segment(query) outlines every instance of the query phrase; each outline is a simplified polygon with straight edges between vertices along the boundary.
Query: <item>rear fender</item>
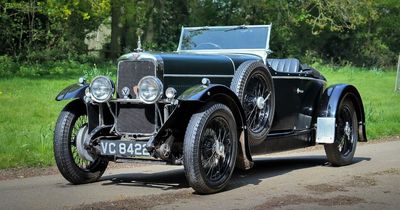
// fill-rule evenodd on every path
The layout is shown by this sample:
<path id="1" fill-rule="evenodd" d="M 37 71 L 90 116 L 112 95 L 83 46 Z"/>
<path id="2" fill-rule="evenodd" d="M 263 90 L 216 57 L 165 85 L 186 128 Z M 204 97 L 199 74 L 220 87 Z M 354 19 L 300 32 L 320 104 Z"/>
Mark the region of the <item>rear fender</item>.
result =
<path id="1" fill-rule="evenodd" d="M 365 116 L 364 109 L 361 97 L 358 91 L 354 86 L 347 84 L 336 84 L 338 85 L 333 85 L 327 88 L 324 92 L 322 96 L 321 100 L 319 104 L 318 115 L 317 117 L 329 117 L 336 118 L 337 110 L 338 112 L 339 105 L 343 98 L 350 97 L 354 105 L 357 116 L 359 127 L 358 131 L 359 133 L 359 141 L 363 142 L 367 141 L 366 133 Z"/>
<path id="2" fill-rule="evenodd" d="M 85 92 L 86 88 L 90 85 L 86 84 L 72 84 L 64 89 L 56 96 L 56 100 L 58 101 L 74 99 L 78 98 L 83 100 L 84 95 L 85 97 Z"/>

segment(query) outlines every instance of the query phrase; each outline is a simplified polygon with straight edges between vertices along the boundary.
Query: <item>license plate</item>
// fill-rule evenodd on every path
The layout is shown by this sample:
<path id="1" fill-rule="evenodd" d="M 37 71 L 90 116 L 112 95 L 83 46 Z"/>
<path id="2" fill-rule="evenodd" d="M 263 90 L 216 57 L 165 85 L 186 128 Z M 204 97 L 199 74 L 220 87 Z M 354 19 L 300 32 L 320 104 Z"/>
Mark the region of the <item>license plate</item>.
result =
<path id="1" fill-rule="evenodd" d="M 146 148 L 147 141 L 129 141 L 113 140 L 115 141 L 109 140 L 102 140 L 100 141 L 101 153 L 102 155 L 106 155 L 127 156 L 150 156 Z"/>

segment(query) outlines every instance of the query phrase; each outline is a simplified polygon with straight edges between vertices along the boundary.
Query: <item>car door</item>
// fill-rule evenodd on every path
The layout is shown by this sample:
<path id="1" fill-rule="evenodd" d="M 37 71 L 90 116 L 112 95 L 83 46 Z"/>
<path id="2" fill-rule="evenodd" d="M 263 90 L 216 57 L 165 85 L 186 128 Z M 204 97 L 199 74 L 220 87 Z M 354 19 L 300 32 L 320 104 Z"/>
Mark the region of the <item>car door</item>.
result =
<path id="1" fill-rule="evenodd" d="M 299 85 L 299 89 L 296 92 L 300 101 L 297 114 L 295 126 L 296 130 L 304 130 L 308 129 L 312 127 L 313 117 L 314 114 L 317 109 L 318 103 L 323 91 L 323 89 L 326 83 L 322 80 L 310 77 L 302 77 L 301 81 Z"/>
<path id="2" fill-rule="evenodd" d="M 298 112 L 300 108 L 301 102 L 298 92 L 301 84 L 301 80 L 295 76 L 273 76 L 275 92 L 275 108 L 274 121 L 270 133 L 288 132 L 292 131 L 296 128 L 296 124 L 298 116 Z"/>

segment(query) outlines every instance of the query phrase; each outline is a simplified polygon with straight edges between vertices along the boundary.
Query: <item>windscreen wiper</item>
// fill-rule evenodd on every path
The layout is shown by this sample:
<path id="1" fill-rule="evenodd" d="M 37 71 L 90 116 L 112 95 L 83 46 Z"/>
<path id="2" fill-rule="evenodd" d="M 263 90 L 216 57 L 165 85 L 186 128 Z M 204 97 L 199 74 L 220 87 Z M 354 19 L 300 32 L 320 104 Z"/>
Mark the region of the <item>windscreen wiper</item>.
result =
<path id="1" fill-rule="evenodd" d="M 190 30 L 190 32 L 193 32 L 206 31 L 211 29 L 207 26 L 204 26 L 206 27 L 202 27 L 197 29 Z"/>
<path id="2" fill-rule="evenodd" d="M 225 32 L 237 30 L 247 29 L 249 28 L 244 25 L 240 25 L 242 26 L 238 26 L 230 29 L 225 30 Z"/>

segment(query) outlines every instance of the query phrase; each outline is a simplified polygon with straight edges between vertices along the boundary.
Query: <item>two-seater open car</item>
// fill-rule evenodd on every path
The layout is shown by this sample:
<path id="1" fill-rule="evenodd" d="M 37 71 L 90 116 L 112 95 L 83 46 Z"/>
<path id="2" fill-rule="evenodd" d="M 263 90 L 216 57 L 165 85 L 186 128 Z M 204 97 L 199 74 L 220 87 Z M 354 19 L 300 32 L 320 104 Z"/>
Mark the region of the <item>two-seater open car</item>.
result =
<path id="1" fill-rule="evenodd" d="M 360 95 L 354 86 L 346 84 L 327 86 L 327 81 L 317 70 L 302 64 L 296 59 L 268 59 L 271 24 L 251 26 L 196 27 L 183 27 L 177 51 L 172 53 L 161 53 L 145 52 L 140 49 L 119 58 L 116 82 L 105 76 L 97 76 L 89 84 L 83 79 L 61 91 L 56 100 L 71 100 L 60 113 L 56 126 L 54 137 L 54 153 L 58 168 L 65 179 L 74 184 L 93 182 L 101 177 L 109 161 L 123 162 L 132 161 L 154 162 L 158 161 L 174 165 L 183 165 L 188 184 L 198 193 L 213 193 L 222 190 L 227 184 L 235 168 L 250 169 L 253 165 L 253 156 L 286 150 L 324 144 L 328 160 L 334 165 L 341 166 L 351 163 L 356 149 L 357 141 L 366 141 L 364 108 Z"/>

